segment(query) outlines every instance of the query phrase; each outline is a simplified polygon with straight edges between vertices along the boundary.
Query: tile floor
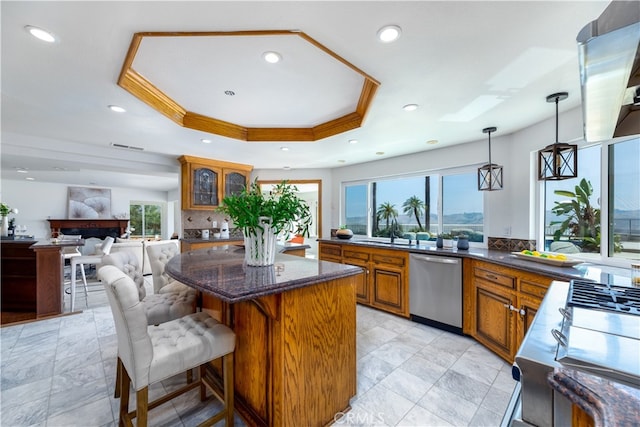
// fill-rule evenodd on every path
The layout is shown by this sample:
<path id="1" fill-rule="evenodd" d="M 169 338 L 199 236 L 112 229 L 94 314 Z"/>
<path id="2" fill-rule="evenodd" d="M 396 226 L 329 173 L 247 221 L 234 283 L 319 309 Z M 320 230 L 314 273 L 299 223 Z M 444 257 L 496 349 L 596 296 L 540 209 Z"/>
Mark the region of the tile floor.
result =
<path id="1" fill-rule="evenodd" d="M 357 318 L 358 394 L 352 401 L 352 410 L 336 421 L 335 425 L 424 426 L 498 426 L 515 383 L 510 376 L 510 366 L 471 339 L 445 332 L 358 305 Z M 84 294 L 79 288 L 77 304 L 82 313 L 20 325 L 0 328 L 1 365 L 0 400 L 0 426 L 116 426 L 118 401 L 112 397 L 115 378 L 116 337 L 110 308 L 99 283 L 90 284 L 89 305 L 86 309 Z M 215 402 L 199 402 L 197 389 L 152 411 L 150 415 L 150 426 L 194 426 L 217 408 Z M 152 387 L 149 398 L 172 389 L 184 382 L 184 376 L 180 375 Z M 235 425 L 244 425 L 237 416 Z"/>

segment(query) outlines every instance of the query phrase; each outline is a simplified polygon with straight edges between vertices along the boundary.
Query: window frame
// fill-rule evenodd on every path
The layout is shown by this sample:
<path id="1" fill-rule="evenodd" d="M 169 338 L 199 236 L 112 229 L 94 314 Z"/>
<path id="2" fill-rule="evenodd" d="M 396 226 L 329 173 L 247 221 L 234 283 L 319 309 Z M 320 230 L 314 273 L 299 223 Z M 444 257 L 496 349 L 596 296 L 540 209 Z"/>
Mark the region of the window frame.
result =
<path id="1" fill-rule="evenodd" d="M 167 202 L 161 201 L 150 201 L 130 200 L 129 205 L 129 213 L 132 206 L 143 206 L 143 207 L 147 205 L 160 206 L 160 238 L 166 234 L 166 220 L 168 212 L 167 209 Z M 155 238 L 155 235 L 148 235 L 150 236 L 144 234 L 144 227 L 142 227 L 141 234 L 134 233 L 130 233 L 131 238 L 132 237 L 144 239 Z M 144 224 L 144 208 L 142 209 L 143 219 Z M 131 227 L 131 221 L 129 221 L 129 227 Z"/>
<path id="2" fill-rule="evenodd" d="M 600 146 L 600 172 L 599 176 L 600 182 L 600 195 L 598 196 L 600 209 L 600 231 L 601 241 L 599 254 L 594 252 L 586 254 L 571 254 L 571 257 L 589 262 L 617 267 L 630 268 L 631 264 L 637 262 L 637 260 L 619 257 L 614 257 L 609 255 L 609 214 L 610 206 L 609 191 L 610 185 L 609 181 L 610 147 L 615 144 L 635 139 L 640 139 L 639 135 L 614 138 L 606 141 L 587 144 L 582 140 L 583 144 L 579 144 L 579 150 L 596 146 Z M 544 248 L 545 238 L 545 229 L 546 187 L 544 181 L 538 181 L 537 190 L 537 210 L 538 216 L 537 245 L 538 248 Z M 535 174 L 536 168 L 532 166 L 532 178 L 536 179 Z M 535 159 L 536 151 L 531 156 Z"/>
<path id="3" fill-rule="evenodd" d="M 438 233 L 442 233 L 443 227 L 443 194 L 442 190 L 443 180 L 445 176 L 465 174 L 477 174 L 477 165 L 467 165 L 465 166 L 421 171 L 398 175 L 388 176 L 378 176 L 357 180 L 341 182 L 341 192 L 339 218 L 340 218 L 340 224 L 346 224 L 346 187 L 350 186 L 367 185 L 367 231 L 366 238 L 371 239 L 388 240 L 386 237 L 372 237 L 372 219 L 373 215 L 372 196 L 372 183 L 379 181 L 405 179 L 430 176 L 438 178 L 438 195 L 437 199 Z M 488 244 L 488 237 L 486 231 L 487 220 L 486 203 L 486 192 L 482 192 L 483 236 L 483 242 L 470 242 L 470 247 L 486 248 Z M 435 239 L 427 241 L 426 244 L 435 246 Z M 365 236 L 361 234 L 358 236 Z"/>

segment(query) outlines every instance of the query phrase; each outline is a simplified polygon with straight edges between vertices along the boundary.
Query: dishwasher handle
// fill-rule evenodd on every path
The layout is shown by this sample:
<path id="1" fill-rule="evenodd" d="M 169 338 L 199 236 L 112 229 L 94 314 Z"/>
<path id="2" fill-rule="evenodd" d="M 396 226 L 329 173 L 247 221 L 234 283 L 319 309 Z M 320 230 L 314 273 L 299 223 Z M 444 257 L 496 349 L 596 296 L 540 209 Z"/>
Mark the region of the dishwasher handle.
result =
<path id="1" fill-rule="evenodd" d="M 455 258 L 436 256 L 427 256 L 411 254 L 411 258 L 418 261 L 424 261 L 445 264 L 460 264 L 460 258 Z"/>

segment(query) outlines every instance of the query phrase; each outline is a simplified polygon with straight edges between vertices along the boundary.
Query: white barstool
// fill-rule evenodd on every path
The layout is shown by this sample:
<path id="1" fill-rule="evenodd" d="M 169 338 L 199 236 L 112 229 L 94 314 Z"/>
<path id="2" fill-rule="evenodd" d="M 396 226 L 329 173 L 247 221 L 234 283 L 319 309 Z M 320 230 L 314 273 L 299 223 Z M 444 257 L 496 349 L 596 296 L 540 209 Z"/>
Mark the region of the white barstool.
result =
<path id="1" fill-rule="evenodd" d="M 72 313 L 75 309 L 76 279 L 77 266 L 80 265 L 83 280 L 86 303 L 88 308 L 88 287 L 86 277 L 86 273 L 84 268 L 84 264 L 101 264 L 103 256 L 108 255 L 114 242 L 114 238 L 109 236 L 105 238 L 105 239 L 100 250 L 103 253 L 99 254 L 85 256 L 83 255 L 70 257 L 71 271 L 71 311 Z"/>

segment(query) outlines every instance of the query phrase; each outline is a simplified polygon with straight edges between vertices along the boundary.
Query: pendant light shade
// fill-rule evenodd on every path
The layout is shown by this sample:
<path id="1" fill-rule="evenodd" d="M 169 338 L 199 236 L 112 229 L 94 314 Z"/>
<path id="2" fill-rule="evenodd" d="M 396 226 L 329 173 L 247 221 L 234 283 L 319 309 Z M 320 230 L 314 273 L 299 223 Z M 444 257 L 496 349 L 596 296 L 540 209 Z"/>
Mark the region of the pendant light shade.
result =
<path id="1" fill-rule="evenodd" d="M 483 129 L 483 133 L 488 133 L 489 147 L 489 163 L 479 168 L 478 169 L 478 191 L 490 191 L 501 190 L 503 187 L 503 167 L 491 162 L 491 133 L 496 131 L 497 127 L 490 127 Z"/>
<path id="2" fill-rule="evenodd" d="M 567 92 L 561 92 L 550 95 L 546 98 L 547 102 L 555 102 L 556 106 L 556 142 L 542 149 L 538 153 L 538 180 L 560 180 L 573 178 L 577 177 L 577 145 L 558 142 L 558 102 L 565 99 L 569 96 Z"/>

